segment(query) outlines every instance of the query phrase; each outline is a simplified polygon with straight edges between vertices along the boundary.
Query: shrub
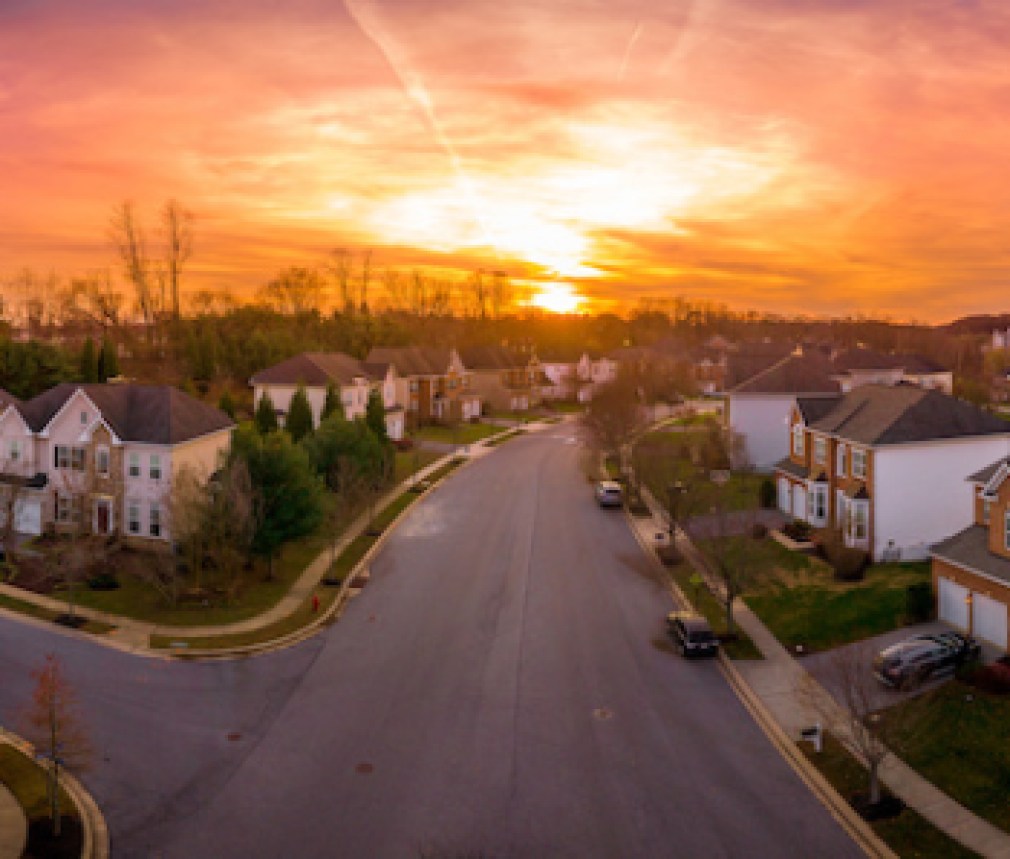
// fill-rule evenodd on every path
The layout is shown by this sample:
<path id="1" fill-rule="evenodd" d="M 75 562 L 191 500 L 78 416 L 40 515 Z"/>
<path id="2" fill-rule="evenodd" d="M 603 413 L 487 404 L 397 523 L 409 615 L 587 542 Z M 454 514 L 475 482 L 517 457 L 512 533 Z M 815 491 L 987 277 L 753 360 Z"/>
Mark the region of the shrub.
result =
<path id="1" fill-rule="evenodd" d="M 768 535 L 768 530 L 767 526 L 760 522 L 753 523 L 751 530 L 751 535 L 754 540 L 764 540 Z"/>
<path id="2" fill-rule="evenodd" d="M 1001 660 L 990 665 L 981 667 L 967 673 L 966 682 L 983 692 L 995 695 L 1010 695 L 1010 666 Z"/>
<path id="3" fill-rule="evenodd" d="M 759 503 L 762 508 L 767 509 L 772 509 L 776 506 L 777 496 L 775 485 L 771 479 L 765 477 L 759 485 Z"/>
<path id="4" fill-rule="evenodd" d="M 782 529 L 783 534 L 793 540 L 799 542 L 803 542 L 808 541 L 812 533 L 812 528 L 808 523 L 802 520 L 796 519 L 785 524 Z"/>
<path id="5" fill-rule="evenodd" d="M 908 586 L 906 590 L 906 602 L 905 615 L 908 623 L 920 623 L 932 619 L 933 613 L 933 596 L 930 582 L 920 582 Z"/>
<path id="6" fill-rule="evenodd" d="M 114 573 L 107 571 L 103 571 L 90 578 L 87 582 L 89 589 L 99 591 L 111 591 L 119 588 L 120 584 Z"/>
<path id="7" fill-rule="evenodd" d="M 865 569 L 869 562 L 869 554 L 863 550 L 845 546 L 840 532 L 833 530 L 824 530 L 817 535 L 818 553 L 833 567 L 835 580 L 843 582 L 853 582 L 862 580 Z"/>

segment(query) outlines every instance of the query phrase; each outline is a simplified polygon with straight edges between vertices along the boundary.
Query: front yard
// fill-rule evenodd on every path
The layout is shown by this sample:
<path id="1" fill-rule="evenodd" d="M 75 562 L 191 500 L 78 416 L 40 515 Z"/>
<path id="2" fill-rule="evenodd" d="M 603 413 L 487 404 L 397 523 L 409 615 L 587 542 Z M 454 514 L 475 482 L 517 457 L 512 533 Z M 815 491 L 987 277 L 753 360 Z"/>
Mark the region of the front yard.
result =
<path id="1" fill-rule="evenodd" d="M 883 718 L 897 724 L 898 739 L 893 749 L 898 756 L 940 789 L 981 817 L 1006 831 L 1010 831 L 1010 745 L 1006 742 L 1010 716 L 1010 696 L 988 694 L 956 679 L 921 695 L 910 698 L 884 712 Z"/>
<path id="2" fill-rule="evenodd" d="M 454 426 L 430 425 L 419 428 L 414 435 L 416 441 L 428 441 L 446 444 L 472 444 L 502 431 L 502 427 L 481 423 L 460 423 Z"/>

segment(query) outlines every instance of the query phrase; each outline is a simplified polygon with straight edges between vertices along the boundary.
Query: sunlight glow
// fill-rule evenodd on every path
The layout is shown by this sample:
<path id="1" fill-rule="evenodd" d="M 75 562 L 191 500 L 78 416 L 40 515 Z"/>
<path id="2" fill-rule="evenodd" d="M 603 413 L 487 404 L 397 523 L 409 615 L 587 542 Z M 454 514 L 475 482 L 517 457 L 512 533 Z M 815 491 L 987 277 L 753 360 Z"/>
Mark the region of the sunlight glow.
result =
<path id="1" fill-rule="evenodd" d="M 564 283 L 553 283 L 539 286 L 539 292 L 533 295 L 530 301 L 532 306 L 555 313 L 572 313 L 578 311 L 584 300 L 582 296 L 576 293 L 570 284 Z"/>

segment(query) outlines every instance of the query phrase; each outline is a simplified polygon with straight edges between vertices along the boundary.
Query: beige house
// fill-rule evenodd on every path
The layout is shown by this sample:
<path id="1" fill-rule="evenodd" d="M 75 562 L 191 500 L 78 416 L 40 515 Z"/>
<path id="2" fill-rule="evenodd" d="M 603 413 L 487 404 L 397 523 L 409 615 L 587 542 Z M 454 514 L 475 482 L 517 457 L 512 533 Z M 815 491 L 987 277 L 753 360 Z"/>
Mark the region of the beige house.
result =
<path id="1" fill-rule="evenodd" d="M 472 391 L 481 397 L 482 402 L 491 408 L 504 411 L 526 411 L 541 402 L 540 389 L 542 370 L 536 356 L 522 354 L 500 347 L 480 346 L 460 350 L 460 356 L 470 377 Z"/>
<path id="2" fill-rule="evenodd" d="M 185 467 L 209 478 L 229 447 L 234 424 L 227 415 L 170 386 L 79 384 L 62 384 L 26 402 L 10 401 L 0 414 L 0 483 L 9 502 L 2 505 L 4 517 L 11 509 L 17 532 L 31 534 L 83 525 L 92 533 L 122 536 L 140 541 L 170 541 L 169 500 L 174 476 Z"/>
<path id="3" fill-rule="evenodd" d="M 392 366 L 397 376 L 398 396 L 397 402 L 404 407 L 408 424 L 414 427 L 426 424 L 465 421 L 479 418 L 481 411 L 481 397 L 471 389 L 471 375 L 455 349 L 403 347 L 401 348 L 373 348 L 365 359 L 365 365 Z"/>

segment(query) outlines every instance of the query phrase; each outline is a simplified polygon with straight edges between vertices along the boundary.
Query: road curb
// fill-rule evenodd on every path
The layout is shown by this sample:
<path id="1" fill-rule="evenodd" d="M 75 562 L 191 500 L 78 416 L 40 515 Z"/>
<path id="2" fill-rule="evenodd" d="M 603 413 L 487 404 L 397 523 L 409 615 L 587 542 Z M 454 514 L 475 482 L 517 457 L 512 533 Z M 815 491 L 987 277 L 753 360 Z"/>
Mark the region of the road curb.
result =
<path id="1" fill-rule="evenodd" d="M 720 669 L 734 693 L 773 746 L 796 773 L 812 793 L 866 855 L 875 859 L 898 859 L 897 855 L 870 827 L 806 757 L 788 736 L 727 656 L 720 650 L 718 657 Z M 642 537 L 629 511 L 624 508 L 625 518 L 634 537 L 664 580 L 676 606 L 694 609 L 692 603 L 672 579 L 657 557 L 654 550 Z"/>
<path id="2" fill-rule="evenodd" d="M 81 859 L 110 859 L 110 843 L 107 823 L 97 803 L 90 793 L 76 777 L 65 770 L 61 774 L 60 783 L 75 806 L 82 826 L 82 844 Z M 29 742 L 5 729 L 0 728 L 0 743 L 8 744 L 35 761 L 34 750 Z M 39 763 L 35 764 L 44 769 Z"/>

